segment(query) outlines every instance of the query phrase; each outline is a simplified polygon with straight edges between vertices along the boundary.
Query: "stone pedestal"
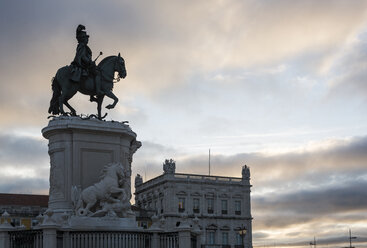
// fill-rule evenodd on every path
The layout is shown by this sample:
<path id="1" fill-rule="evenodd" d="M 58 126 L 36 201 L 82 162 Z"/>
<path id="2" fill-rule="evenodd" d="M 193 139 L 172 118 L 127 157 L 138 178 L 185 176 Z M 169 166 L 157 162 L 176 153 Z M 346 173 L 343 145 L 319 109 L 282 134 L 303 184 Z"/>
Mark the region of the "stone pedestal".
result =
<path id="1" fill-rule="evenodd" d="M 107 217 L 96 217 L 98 218 L 85 217 L 71 216 L 69 222 L 69 226 L 74 230 L 79 230 L 102 231 L 123 231 L 121 230 L 135 231 L 140 230 L 135 219 L 136 218 L 116 218 L 105 216 Z"/>
<path id="2" fill-rule="evenodd" d="M 49 209 L 52 209 L 56 216 L 65 213 L 70 213 L 73 211 L 71 190 L 74 185 L 82 190 L 96 183 L 100 180 L 100 176 L 101 172 L 106 165 L 113 162 L 121 163 L 124 169 L 128 174 L 129 181 L 126 191 L 129 195 L 127 199 L 131 199 L 131 169 L 132 157 L 135 151 L 141 146 L 140 142 L 136 140 L 136 135 L 128 125 L 119 122 L 111 121 L 103 121 L 95 119 L 84 120 L 79 117 L 55 117 L 42 131 L 43 136 L 49 140 L 50 174 Z"/>

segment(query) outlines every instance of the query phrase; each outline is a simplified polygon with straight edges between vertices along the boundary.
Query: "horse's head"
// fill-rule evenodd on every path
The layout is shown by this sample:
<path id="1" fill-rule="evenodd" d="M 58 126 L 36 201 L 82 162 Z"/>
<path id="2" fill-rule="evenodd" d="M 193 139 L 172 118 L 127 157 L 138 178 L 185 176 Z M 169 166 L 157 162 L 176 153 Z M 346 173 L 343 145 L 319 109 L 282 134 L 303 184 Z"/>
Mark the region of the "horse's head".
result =
<path id="1" fill-rule="evenodd" d="M 124 177 L 124 171 L 123 167 L 121 163 L 119 163 L 113 162 L 115 163 L 110 163 L 104 167 L 104 168 L 102 171 L 101 179 L 105 178 L 107 176 L 113 177 L 118 176 L 116 177 L 120 178 Z"/>
<path id="2" fill-rule="evenodd" d="M 120 78 L 125 78 L 127 74 L 125 66 L 125 62 L 123 58 L 121 57 L 120 53 L 119 53 L 116 59 L 115 66 L 114 70 L 118 72 Z"/>

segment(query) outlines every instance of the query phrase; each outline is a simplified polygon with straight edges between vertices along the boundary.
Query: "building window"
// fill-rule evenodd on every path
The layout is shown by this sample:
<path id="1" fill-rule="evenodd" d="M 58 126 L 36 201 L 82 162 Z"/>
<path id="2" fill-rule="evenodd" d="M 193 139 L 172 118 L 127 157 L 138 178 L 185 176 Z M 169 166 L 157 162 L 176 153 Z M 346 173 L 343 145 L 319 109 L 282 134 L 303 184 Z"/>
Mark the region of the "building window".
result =
<path id="1" fill-rule="evenodd" d="M 33 219 L 31 222 L 31 226 L 33 227 L 38 225 L 39 223 L 40 222 L 36 219 Z"/>
<path id="2" fill-rule="evenodd" d="M 222 232 L 222 244 L 224 245 L 228 245 L 229 244 L 228 241 L 228 232 Z"/>
<path id="3" fill-rule="evenodd" d="M 237 200 L 235 202 L 235 214 L 237 215 L 241 215 L 241 201 Z"/>
<path id="4" fill-rule="evenodd" d="M 179 199 L 178 204 L 178 208 L 179 212 L 184 212 L 185 208 L 185 198 L 179 198 L 178 201 Z"/>
<path id="5" fill-rule="evenodd" d="M 239 233 L 236 233 L 236 245 L 242 245 L 243 244 L 242 237 Z"/>
<path id="6" fill-rule="evenodd" d="M 193 201 L 193 212 L 195 213 L 199 213 L 200 211 L 200 200 L 198 198 L 194 198 Z"/>
<path id="7" fill-rule="evenodd" d="M 140 224 L 140 225 L 143 229 L 147 229 L 148 227 L 148 223 L 146 221 L 142 221 Z"/>
<path id="8" fill-rule="evenodd" d="M 222 209 L 222 214 L 227 214 L 228 212 L 228 201 L 227 200 L 223 200 L 221 201 Z"/>
<path id="9" fill-rule="evenodd" d="M 208 238 L 207 242 L 210 246 L 211 245 L 215 244 L 215 232 L 213 231 L 208 231 Z"/>
<path id="10" fill-rule="evenodd" d="M 15 227 L 18 226 L 20 226 L 20 219 L 16 218 L 12 218 L 14 219 L 11 219 L 11 225 Z"/>
<path id="11" fill-rule="evenodd" d="M 212 214 L 214 211 L 214 200 L 213 198 L 209 198 L 208 200 L 207 198 L 207 207 L 208 207 L 207 209 L 209 214 Z"/>
<path id="12" fill-rule="evenodd" d="M 163 205 L 163 199 L 160 200 L 160 206 L 161 204 L 160 208 L 161 206 L 160 212 L 163 213 L 163 208 L 164 210 Z"/>
<path id="13" fill-rule="evenodd" d="M 157 201 L 154 201 L 154 209 L 157 210 Z"/>

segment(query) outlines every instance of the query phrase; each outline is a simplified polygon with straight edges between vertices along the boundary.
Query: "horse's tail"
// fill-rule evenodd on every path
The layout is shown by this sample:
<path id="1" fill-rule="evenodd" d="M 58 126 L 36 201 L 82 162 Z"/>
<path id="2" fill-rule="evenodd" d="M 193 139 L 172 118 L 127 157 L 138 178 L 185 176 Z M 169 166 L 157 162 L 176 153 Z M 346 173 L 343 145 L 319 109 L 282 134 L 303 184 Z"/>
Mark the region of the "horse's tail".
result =
<path id="1" fill-rule="evenodd" d="M 55 76 L 55 77 L 52 78 L 52 86 L 53 94 L 52 98 L 50 102 L 50 106 L 48 110 L 48 113 L 55 115 L 57 115 L 60 113 L 59 102 L 59 98 L 61 95 L 61 88 Z"/>

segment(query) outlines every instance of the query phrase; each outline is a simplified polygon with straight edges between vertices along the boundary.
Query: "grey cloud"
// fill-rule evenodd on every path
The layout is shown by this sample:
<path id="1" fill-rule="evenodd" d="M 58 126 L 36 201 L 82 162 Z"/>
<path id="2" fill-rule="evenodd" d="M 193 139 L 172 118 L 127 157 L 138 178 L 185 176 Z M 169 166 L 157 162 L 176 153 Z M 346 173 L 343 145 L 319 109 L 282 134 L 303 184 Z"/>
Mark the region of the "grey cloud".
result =
<path id="1" fill-rule="evenodd" d="M 326 246 L 333 245 L 337 245 L 339 246 L 344 245 L 344 247 L 349 247 L 349 240 L 347 236 L 345 235 L 340 236 L 342 237 L 333 236 L 335 237 L 323 238 L 318 238 L 316 239 L 317 245 Z M 310 242 L 314 242 L 312 238 L 308 239 L 310 240 L 298 242 L 279 243 L 276 245 L 285 246 L 302 246 L 302 247 L 311 245 L 310 244 Z M 357 240 L 353 240 L 353 244 L 357 244 L 360 247 L 364 247 L 366 246 L 367 238 L 359 236 Z"/>
<path id="2" fill-rule="evenodd" d="M 339 185 L 328 188 L 321 188 L 317 190 L 301 190 L 287 194 L 276 193 L 266 194 L 262 197 L 253 197 L 254 207 L 263 210 L 271 212 L 283 212 L 292 215 L 306 215 L 313 216 L 313 218 L 318 218 L 318 216 L 325 216 L 325 214 L 334 214 L 342 212 L 349 212 L 365 210 L 367 205 L 367 180 L 358 180 L 347 182 L 341 182 Z"/>
<path id="3" fill-rule="evenodd" d="M 256 232 L 256 231 L 252 233 L 252 238 L 256 240 L 257 239 L 261 239 L 269 237 L 269 234 L 262 232 Z"/>
<path id="4" fill-rule="evenodd" d="M 310 26 L 309 30 L 316 30 L 319 36 L 328 36 L 324 39 L 320 39 L 322 44 L 332 42 L 343 43 L 345 35 L 352 34 L 363 18 L 364 1 L 357 1 L 352 5 L 345 5 L 343 1 L 296 3 L 292 1 L 276 1 L 265 4 L 258 2 L 211 2 L 193 1 L 189 4 L 169 1 L 147 2 L 109 1 L 108 3 L 97 1 L 66 1 L 54 3 L 38 0 L 31 3 L 27 2 L 4 1 L 2 5 L 0 30 L 4 35 L 1 41 L 1 71 L 4 81 L 0 86 L 1 111 L 13 117 L 1 122 L 13 123 L 25 117 L 25 121 L 40 124 L 34 115 L 46 117 L 47 105 L 51 96 L 49 81 L 59 67 L 70 62 L 74 56 L 75 44 L 75 26 L 79 23 L 85 23 L 91 36 L 90 46 L 95 53 L 102 49 L 106 55 L 122 51 L 126 58 L 129 75 L 126 86 L 118 90 L 120 94 L 143 94 L 147 97 L 155 95 L 154 101 L 167 103 L 162 96 L 169 94 L 172 85 L 185 85 L 195 77 L 215 71 L 225 71 L 235 68 L 242 70 L 245 65 L 257 61 L 278 61 L 284 58 L 284 54 L 291 56 L 300 52 L 305 47 L 297 42 L 306 40 L 299 37 L 301 24 L 306 23 Z M 200 98 L 191 84 L 189 89 L 182 87 L 182 96 L 174 101 L 179 107 L 184 102 L 191 113 L 201 101 L 205 92 L 200 91 Z M 306 47 L 319 45 L 319 39 L 308 36 Z M 285 12 L 295 21 L 284 24 Z M 342 28 L 330 29 L 337 19 Z M 311 20 L 306 17 L 310 12 L 317 16 Z M 289 47 L 296 43 L 292 54 L 288 54 Z M 184 100 L 189 97 L 194 104 Z M 235 97 L 240 104 L 242 97 Z M 278 41 L 270 44 L 269 39 Z M 22 101 L 14 101 L 15 96 Z M 219 103 L 228 102 L 226 98 Z M 21 79 L 15 75 L 24 75 Z M 319 23 L 326 23 L 321 28 Z M 272 52 L 264 51 L 265 47 Z M 270 22 L 272 29 L 268 30 Z"/>
<path id="5" fill-rule="evenodd" d="M 0 134 L 0 163 L 3 164 L 8 163 L 14 166 L 27 166 L 38 167 L 46 165 L 47 166 L 49 160 L 47 150 L 48 149 L 46 140 L 41 140 L 24 136 L 10 135 Z"/>
<path id="6" fill-rule="evenodd" d="M 133 169 L 133 175 L 139 174 L 143 176 L 147 175 L 148 177 L 143 179 L 149 179 L 159 175 L 163 173 L 163 167 L 162 165 L 165 159 L 169 159 L 173 157 L 172 154 L 175 154 L 177 151 L 172 148 L 156 143 L 149 141 L 142 141 L 142 147 L 138 150 L 134 156 Z"/>
<path id="7" fill-rule="evenodd" d="M 291 152 L 279 155 L 269 155 L 258 153 L 244 153 L 227 156 L 213 153 L 211 155 L 211 169 L 212 175 L 217 175 L 241 177 L 241 166 L 247 164 L 251 169 L 251 181 L 254 186 L 253 191 L 255 195 L 270 189 L 276 189 L 288 192 L 296 189 L 301 190 L 317 187 L 327 187 L 331 185 L 335 186 L 341 183 L 348 183 L 352 181 L 362 180 L 366 173 L 365 169 L 367 162 L 367 136 L 354 138 L 348 141 L 343 141 L 331 142 L 335 145 L 323 149 L 301 152 Z M 160 166 L 165 158 L 172 158 L 176 160 L 176 171 L 185 173 L 204 174 L 208 173 L 208 155 L 193 155 L 182 153 L 160 145 L 147 143 L 145 147 L 143 141 L 143 146 L 140 151 L 136 154 L 136 161 L 138 161 L 140 167 L 149 162 Z"/>
<path id="8" fill-rule="evenodd" d="M 327 148 L 316 150 L 300 152 L 293 152 L 277 155 L 268 155 L 260 153 L 245 153 L 228 156 L 212 154 L 212 160 L 213 168 L 219 173 L 225 171 L 229 175 L 240 174 L 240 167 L 246 163 L 251 167 L 253 181 L 257 186 L 269 184 L 274 185 L 289 180 L 309 180 L 315 183 L 323 177 L 331 179 L 332 176 L 351 176 L 361 174 L 365 169 L 367 162 L 367 136 L 362 137 L 356 137 L 348 141 L 342 140 L 331 143 L 335 144 Z M 177 163 L 187 170 L 193 169 L 199 165 L 205 168 L 208 162 L 207 155 L 198 155 L 184 158 Z M 343 174 L 350 171 L 353 174 Z"/>
<path id="9" fill-rule="evenodd" d="M 23 178 L 19 177 L 13 178 L 8 177 L 6 178 L 1 178 L 0 183 L 0 192 L 13 193 L 35 194 L 48 194 L 49 183 L 48 178 Z"/>
<path id="10" fill-rule="evenodd" d="M 361 97 L 365 104 L 367 99 L 367 86 L 365 78 L 367 77 L 366 64 L 367 66 L 367 57 L 365 52 L 367 48 L 367 42 L 364 41 L 367 35 L 366 30 L 361 36 L 358 41 L 351 45 L 353 49 L 349 49 L 345 52 L 342 55 L 334 64 L 331 68 L 329 73 L 330 77 L 329 81 L 332 86 L 329 93 L 329 97 L 348 96 L 352 96 L 354 101 L 356 97 Z"/>
<path id="11" fill-rule="evenodd" d="M 154 161 L 159 161 L 159 164 L 161 164 L 165 161 L 163 160 L 166 159 L 170 158 L 170 154 L 174 154 L 176 151 L 175 149 L 167 147 L 163 145 L 149 141 L 142 141 L 142 146 L 135 155 L 134 158 L 135 161 L 144 161 L 151 163 Z"/>

